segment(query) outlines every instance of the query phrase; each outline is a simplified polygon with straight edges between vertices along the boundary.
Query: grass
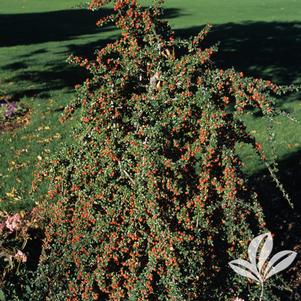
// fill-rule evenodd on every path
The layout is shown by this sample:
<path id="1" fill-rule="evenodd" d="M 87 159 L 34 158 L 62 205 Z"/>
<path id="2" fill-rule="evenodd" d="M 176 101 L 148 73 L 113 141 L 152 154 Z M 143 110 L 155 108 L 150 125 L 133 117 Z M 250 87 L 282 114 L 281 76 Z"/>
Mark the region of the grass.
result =
<path id="1" fill-rule="evenodd" d="M 98 29 L 94 24 L 101 15 L 108 13 L 109 8 L 93 13 L 80 8 L 75 8 L 79 1 L 75 0 L 11 0 L 0 2 L 0 93 L 9 95 L 16 101 L 24 102 L 30 109 L 29 124 L 12 132 L 0 133 L 0 209 L 11 211 L 30 207 L 44 195 L 34 196 L 31 192 L 31 183 L 35 166 L 42 157 L 48 156 L 72 141 L 72 128 L 75 118 L 62 125 L 58 121 L 63 108 L 73 97 L 73 86 L 84 79 L 85 75 L 79 68 L 70 66 L 65 61 L 70 53 L 88 55 L 108 41 L 117 38 L 117 33 L 111 28 Z M 198 32 L 203 24 L 210 23 L 215 25 L 207 40 L 208 45 L 219 41 L 221 51 L 216 57 L 217 65 L 223 67 L 233 66 L 249 75 L 263 77 L 282 84 L 301 83 L 301 73 L 299 66 L 301 59 L 300 45 L 301 41 L 301 2 L 297 0 L 212 0 L 192 1 L 168 0 L 166 4 L 166 15 L 177 34 L 186 37 Z M 300 125 L 281 117 L 275 120 L 277 152 L 281 160 L 294 154 L 294 160 L 300 160 L 295 156 L 300 150 Z M 300 95 L 295 95 L 279 100 L 279 106 L 293 115 L 296 119 L 301 120 Z M 251 129 L 265 145 L 267 151 L 269 145 L 266 139 L 266 122 L 250 115 L 247 121 Z M 246 164 L 246 171 L 251 175 L 263 168 L 250 149 L 241 148 L 240 152 Z M 142 1 L 147 5 L 151 1 Z"/>

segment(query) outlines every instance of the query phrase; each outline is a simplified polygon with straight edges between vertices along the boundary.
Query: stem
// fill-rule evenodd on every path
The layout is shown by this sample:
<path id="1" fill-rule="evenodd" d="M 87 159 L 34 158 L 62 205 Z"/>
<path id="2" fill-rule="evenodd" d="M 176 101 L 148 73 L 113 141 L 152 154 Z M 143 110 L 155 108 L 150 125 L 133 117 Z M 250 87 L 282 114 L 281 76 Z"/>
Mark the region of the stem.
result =
<path id="1" fill-rule="evenodd" d="M 260 296 L 259 301 L 263 301 L 264 288 L 264 284 L 265 283 L 261 282 L 261 292 Z"/>

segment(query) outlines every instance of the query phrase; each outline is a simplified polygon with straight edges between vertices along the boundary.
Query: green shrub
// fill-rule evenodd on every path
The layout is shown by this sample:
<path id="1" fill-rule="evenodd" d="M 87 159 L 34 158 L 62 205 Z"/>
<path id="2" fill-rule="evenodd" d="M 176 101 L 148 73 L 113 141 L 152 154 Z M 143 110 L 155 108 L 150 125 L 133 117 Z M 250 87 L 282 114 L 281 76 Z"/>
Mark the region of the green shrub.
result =
<path id="1" fill-rule="evenodd" d="M 113 2 L 115 13 L 98 23 L 114 23 L 121 31 L 121 38 L 98 51 L 94 61 L 73 57 L 69 60 L 86 68 L 92 75 L 82 86 L 77 87 L 77 100 L 66 109 L 67 115 L 81 106 L 81 120 L 77 128 L 73 146 L 64 148 L 40 175 L 50 178 L 48 210 L 50 222 L 46 229 L 44 248 L 33 295 L 34 300 L 180 300 L 233 300 L 237 295 L 251 301 L 256 299 L 257 287 L 235 275 L 228 267 L 228 262 L 246 252 L 249 241 L 252 237 L 265 229 L 264 216 L 255 194 L 248 188 L 236 150 L 237 143 L 251 144 L 259 155 L 263 157 L 260 145 L 247 130 L 242 117 L 252 109 L 263 116 L 271 118 L 276 114 L 273 95 L 281 95 L 286 90 L 267 81 L 245 77 L 233 70 L 217 70 L 211 61 L 215 46 L 204 50 L 201 46 L 209 28 L 205 28 L 199 35 L 189 40 L 176 40 L 168 24 L 162 21 L 160 3 L 156 2 L 152 8 L 143 8 L 134 1 L 118 0 Z M 107 1 L 94 1 L 90 8 L 95 8 Z M 276 300 L 267 289 L 268 300 Z"/>

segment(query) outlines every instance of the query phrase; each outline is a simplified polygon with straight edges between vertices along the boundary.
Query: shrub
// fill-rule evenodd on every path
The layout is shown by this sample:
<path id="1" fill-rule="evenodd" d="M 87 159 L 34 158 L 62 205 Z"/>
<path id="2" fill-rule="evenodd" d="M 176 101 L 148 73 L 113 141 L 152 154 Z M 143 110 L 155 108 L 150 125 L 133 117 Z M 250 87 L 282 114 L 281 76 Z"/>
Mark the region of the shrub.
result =
<path id="1" fill-rule="evenodd" d="M 236 297 L 254 301 L 258 289 L 228 269 L 228 262 L 247 250 L 248 240 L 265 228 L 263 213 L 254 193 L 248 187 L 236 149 L 237 143 L 249 143 L 264 160 L 261 147 L 247 130 L 242 117 L 252 109 L 269 118 L 277 114 L 274 104 L 274 96 L 283 94 L 286 90 L 267 81 L 246 77 L 232 69 L 218 70 L 210 60 L 217 47 L 203 49 L 201 45 L 210 27 L 206 27 L 199 35 L 188 40 L 176 39 L 168 24 L 160 19 L 161 13 L 160 1 L 156 1 L 151 8 L 143 8 L 133 0 L 116 0 L 114 4 L 114 14 L 100 20 L 98 24 L 114 23 L 121 31 L 121 37 L 97 52 L 95 61 L 72 56 L 70 60 L 86 68 L 92 75 L 78 88 L 76 101 L 65 110 L 68 115 L 81 106 L 81 119 L 76 130 L 74 144 L 61 150 L 60 154 L 48 164 L 40 175 L 50 178 L 48 210 L 50 222 L 46 229 L 46 237 L 34 293 L 34 300 L 232 300 Z M 90 8 L 95 8 L 110 1 L 93 1 Z M 275 298 L 268 292 L 269 301 Z"/>

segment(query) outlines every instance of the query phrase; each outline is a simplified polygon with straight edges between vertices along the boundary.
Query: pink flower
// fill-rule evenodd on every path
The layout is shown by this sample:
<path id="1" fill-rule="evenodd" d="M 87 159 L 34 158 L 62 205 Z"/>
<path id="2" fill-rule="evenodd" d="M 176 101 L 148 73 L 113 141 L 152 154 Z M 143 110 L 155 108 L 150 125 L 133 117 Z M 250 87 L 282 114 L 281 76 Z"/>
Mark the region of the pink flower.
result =
<path id="1" fill-rule="evenodd" d="M 27 261 L 27 257 L 22 251 L 18 250 L 14 257 L 17 259 L 15 260 L 17 260 L 24 263 Z"/>
<path id="2" fill-rule="evenodd" d="M 237 296 L 234 300 L 233 298 L 233 301 L 245 301 L 245 300 L 238 297 Z"/>
<path id="3" fill-rule="evenodd" d="M 5 226 L 11 231 L 9 232 L 13 232 L 19 229 L 20 229 L 21 223 L 21 219 L 19 214 L 18 213 L 12 216 L 9 216 L 5 222 Z"/>
<path id="4" fill-rule="evenodd" d="M 40 211 L 38 207 L 34 207 L 31 211 L 31 215 L 35 215 L 36 214 L 40 212 L 38 211 Z"/>

